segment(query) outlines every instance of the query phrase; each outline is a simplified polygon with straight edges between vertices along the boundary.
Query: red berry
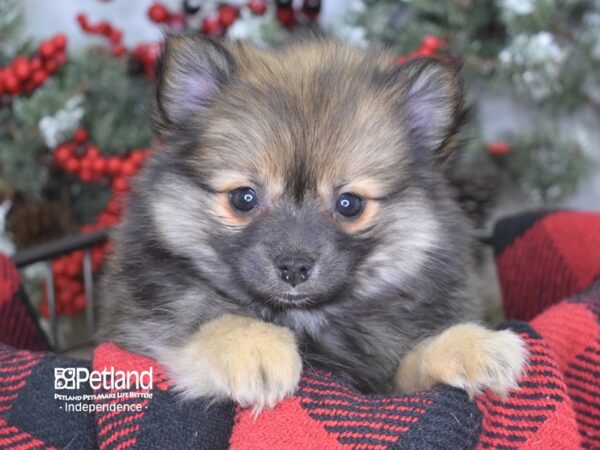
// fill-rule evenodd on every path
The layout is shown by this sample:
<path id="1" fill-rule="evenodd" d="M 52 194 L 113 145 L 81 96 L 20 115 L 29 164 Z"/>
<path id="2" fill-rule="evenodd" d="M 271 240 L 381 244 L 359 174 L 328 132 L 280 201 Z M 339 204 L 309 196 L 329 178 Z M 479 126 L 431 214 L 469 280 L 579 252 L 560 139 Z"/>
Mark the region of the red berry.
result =
<path id="1" fill-rule="evenodd" d="M 97 23 L 97 28 L 99 33 L 107 37 L 109 37 L 112 31 L 112 27 L 111 26 L 108 22 L 104 21 Z"/>
<path id="2" fill-rule="evenodd" d="M 65 273 L 66 265 L 65 261 L 61 258 L 59 258 L 54 261 L 53 260 L 52 266 L 53 272 L 55 276 L 61 275 Z"/>
<path id="3" fill-rule="evenodd" d="M 250 0 L 248 3 L 248 7 L 253 14 L 259 15 L 263 15 L 266 11 L 266 2 L 263 0 Z"/>
<path id="4" fill-rule="evenodd" d="M 422 42 L 422 46 L 430 50 L 434 53 L 438 51 L 441 48 L 442 44 L 442 40 L 436 36 L 432 35 L 425 35 L 423 38 Z"/>
<path id="5" fill-rule="evenodd" d="M 76 19 L 78 23 L 82 29 L 86 30 L 89 26 L 86 15 L 82 13 L 81 13 L 76 16 Z"/>
<path id="6" fill-rule="evenodd" d="M 137 171 L 135 164 L 131 161 L 127 160 L 122 163 L 121 169 L 120 171 L 122 175 L 128 177 L 134 175 Z"/>
<path id="7" fill-rule="evenodd" d="M 42 57 L 42 58 L 47 59 L 51 58 L 54 54 L 56 50 L 56 49 L 53 43 L 49 41 L 46 41 L 41 44 L 39 48 L 39 52 Z"/>
<path id="8" fill-rule="evenodd" d="M 223 31 L 218 19 L 213 17 L 213 18 L 206 17 L 202 20 L 201 27 L 201 32 L 206 35 L 211 36 L 216 36 L 222 34 L 222 30 Z"/>
<path id="9" fill-rule="evenodd" d="M 113 174 L 120 172 L 122 163 L 120 159 L 116 157 L 111 157 L 108 161 L 108 171 Z"/>
<path id="10" fill-rule="evenodd" d="M 124 55 L 126 51 L 125 47 L 121 44 L 119 43 L 120 44 L 116 44 L 112 49 L 112 54 L 116 57 L 120 57 Z"/>
<path id="11" fill-rule="evenodd" d="M 64 268 L 62 272 L 56 276 L 55 282 L 57 289 L 63 289 L 68 286 L 70 286 L 71 282 L 70 278 L 66 275 L 66 267 L 68 260 L 64 257 L 60 258 L 59 258 L 62 262 L 62 267 Z"/>
<path id="12" fill-rule="evenodd" d="M 510 148 L 509 144 L 503 141 L 499 141 L 497 142 L 493 142 L 488 144 L 487 149 L 490 155 L 495 156 L 499 156 L 504 155 L 510 152 Z"/>
<path id="13" fill-rule="evenodd" d="M 38 86 L 42 84 L 46 81 L 47 77 L 47 75 L 45 71 L 41 70 L 38 70 L 34 72 L 32 77 L 32 81 Z"/>
<path id="14" fill-rule="evenodd" d="M 107 203 L 106 207 L 106 211 L 114 215 L 118 215 L 122 210 L 122 206 L 120 201 L 114 198 Z"/>
<path id="15" fill-rule="evenodd" d="M 239 9 L 235 6 L 227 4 L 222 4 L 218 9 L 218 19 L 219 23 L 222 27 L 227 28 L 231 26 L 237 19 L 239 15 Z"/>
<path id="16" fill-rule="evenodd" d="M 75 158 L 71 158 L 66 161 L 65 166 L 66 170 L 70 172 L 75 172 L 79 169 L 80 165 L 79 160 Z"/>
<path id="17" fill-rule="evenodd" d="M 92 165 L 92 169 L 99 174 L 103 174 L 105 171 L 107 166 L 106 161 L 106 160 L 99 158 L 94 160 Z"/>
<path id="18" fill-rule="evenodd" d="M 77 250 L 79 251 L 75 251 L 69 255 L 69 256 L 74 263 L 78 265 L 81 265 L 83 262 L 84 255 L 82 250 Z"/>
<path id="19" fill-rule="evenodd" d="M 46 61 L 44 65 L 46 71 L 50 74 L 54 73 L 58 68 L 58 64 L 57 61 L 53 59 L 50 59 Z"/>
<path id="20" fill-rule="evenodd" d="M 100 229 L 105 228 L 108 226 L 109 226 L 109 221 L 110 221 L 109 217 L 106 213 L 102 212 L 98 217 L 98 218 L 97 222 Z"/>
<path id="21" fill-rule="evenodd" d="M 13 63 L 13 69 L 14 73 L 20 80 L 24 80 L 30 77 L 31 73 L 31 66 L 29 62 L 26 58 L 22 57 L 17 57 Z"/>
<path id="22" fill-rule="evenodd" d="M 89 170 L 92 168 L 93 161 L 86 157 L 85 157 L 80 160 L 80 171 Z"/>
<path id="23" fill-rule="evenodd" d="M 41 69 L 42 67 L 42 63 L 40 59 L 41 58 L 35 57 L 30 61 L 30 67 L 32 71 L 36 71 Z"/>
<path id="24" fill-rule="evenodd" d="M 98 264 L 102 262 L 105 258 L 105 254 L 104 250 L 100 247 L 94 247 L 92 250 L 92 260 Z"/>
<path id="25" fill-rule="evenodd" d="M 68 147 L 64 145 L 61 145 L 55 150 L 54 155 L 55 159 L 59 164 L 63 164 L 67 162 L 72 155 L 72 153 Z"/>
<path id="26" fill-rule="evenodd" d="M 276 17 L 280 24 L 288 28 L 293 26 L 296 23 L 294 10 L 291 8 L 286 7 L 282 8 L 277 8 L 276 13 Z"/>
<path id="27" fill-rule="evenodd" d="M 119 177 L 114 180 L 112 185 L 114 190 L 118 192 L 124 192 L 128 190 L 129 189 L 129 185 L 128 181 L 124 178 L 123 177 Z"/>
<path id="28" fill-rule="evenodd" d="M 148 11 L 148 15 L 151 20 L 156 23 L 163 23 L 168 20 L 170 15 L 167 9 L 163 4 L 159 3 L 155 3 L 151 5 Z"/>
<path id="29" fill-rule="evenodd" d="M 73 139 L 78 143 L 83 143 L 88 140 L 88 135 L 87 131 L 83 128 L 78 128 L 74 131 L 73 135 Z"/>
<path id="30" fill-rule="evenodd" d="M 83 284 L 80 280 L 79 282 L 80 277 L 76 277 L 78 278 L 72 282 L 72 288 L 75 296 L 76 295 L 84 292 L 84 288 Z M 80 271 L 77 275 L 81 274 L 82 264 L 83 258 L 81 258 L 77 260 L 80 267 Z"/>
<path id="31" fill-rule="evenodd" d="M 112 43 L 120 43 L 122 40 L 122 32 L 118 30 L 114 29 L 110 32 L 109 38 Z"/>
<path id="32" fill-rule="evenodd" d="M 12 71 L 5 75 L 3 82 L 4 89 L 11 94 L 18 94 L 21 88 L 19 80 Z"/>
<path id="33" fill-rule="evenodd" d="M 100 152 L 99 150 L 96 146 L 90 145 L 87 150 L 86 157 L 90 159 L 91 160 L 95 160 L 99 158 L 100 158 Z"/>
<path id="34" fill-rule="evenodd" d="M 98 224 L 99 222 L 100 227 L 104 228 L 109 227 L 117 223 L 119 219 L 113 214 L 110 214 L 106 212 L 102 212 L 99 217 Z M 127 189 L 127 185 L 124 189 L 125 190 Z M 125 179 L 123 181 L 126 183 Z"/>
<path id="35" fill-rule="evenodd" d="M 63 288 L 58 292 L 57 293 L 57 298 L 56 298 L 58 305 L 56 306 L 61 306 L 67 304 L 69 304 L 68 303 L 72 297 L 72 290 L 68 288 Z"/>
<path id="36" fill-rule="evenodd" d="M 59 52 L 55 55 L 54 59 L 58 65 L 58 66 L 62 66 L 66 62 L 67 58 L 66 52 L 62 51 L 60 52 Z"/>
<path id="37" fill-rule="evenodd" d="M 52 41 L 54 45 L 58 51 L 63 51 L 66 47 L 67 42 L 67 38 L 65 34 L 59 33 L 53 37 Z"/>
<path id="38" fill-rule="evenodd" d="M 428 47 L 420 47 L 416 53 L 415 57 L 416 56 L 429 56 L 434 54 L 435 52 L 434 50 Z"/>
<path id="39" fill-rule="evenodd" d="M 94 180 L 94 175 L 90 168 L 82 168 L 84 167 L 80 168 L 82 169 L 79 175 L 79 178 L 84 182 L 88 183 Z M 83 162 L 88 162 L 85 160 L 81 162 L 83 167 Z"/>
<path id="40" fill-rule="evenodd" d="M 73 277 L 77 276 L 80 272 L 81 270 L 81 266 L 75 261 L 72 260 L 67 263 L 66 268 L 66 274 L 72 277 Z"/>
<path id="41" fill-rule="evenodd" d="M 135 165 L 138 167 L 142 164 L 145 158 L 143 151 L 137 150 L 131 153 L 130 157 L 130 161 Z"/>

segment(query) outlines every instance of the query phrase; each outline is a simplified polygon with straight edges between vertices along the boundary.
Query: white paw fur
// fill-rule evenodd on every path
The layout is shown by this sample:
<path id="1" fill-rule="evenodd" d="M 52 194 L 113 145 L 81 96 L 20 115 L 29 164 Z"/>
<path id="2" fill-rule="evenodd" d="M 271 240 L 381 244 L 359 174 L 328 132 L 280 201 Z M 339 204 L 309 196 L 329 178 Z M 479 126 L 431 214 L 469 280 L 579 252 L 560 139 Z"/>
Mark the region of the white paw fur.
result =
<path id="1" fill-rule="evenodd" d="M 213 399 L 229 398 L 245 407 L 253 407 L 256 413 L 265 407 L 270 408 L 287 396 L 293 394 L 300 378 L 302 364 L 294 335 L 289 329 L 247 317 L 228 314 L 203 325 L 187 344 L 160 359 L 170 371 L 175 381 L 175 388 L 186 398 L 207 397 Z"/>
<path id="2" fill-rule="evenodd" d="M 510 330 L 494 331 L 475 324 L 462 324 L 451 327 L 435 337 L 425 340 L 406 356 L 397 373 L 396 384 L 402 391 L 407 392 L 429 388 L 436 384 L 445 384 L 465 390 L 471 399 L 485 388 L 500 396 L 505 397 L 510 390 L 518 387 L 517 380 L 523 373 L 527 358 L 527 349 L 525 343 L 517 334 Z"/>

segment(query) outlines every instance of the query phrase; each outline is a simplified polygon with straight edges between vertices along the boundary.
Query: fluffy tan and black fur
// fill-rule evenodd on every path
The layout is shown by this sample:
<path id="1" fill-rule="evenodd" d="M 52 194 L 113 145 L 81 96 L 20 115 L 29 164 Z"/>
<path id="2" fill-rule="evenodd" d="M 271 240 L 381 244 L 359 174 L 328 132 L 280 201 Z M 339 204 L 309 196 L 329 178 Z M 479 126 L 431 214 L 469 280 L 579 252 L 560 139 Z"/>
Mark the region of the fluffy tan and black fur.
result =
<path id="1" fill-rule="evenodd" d="M 462 115 L 462 91 L 457 71 L 439 61 L 423 58 L 397 67 L 393 55 L 384 51 L 366 51 L 327 41 L 302 42 L 271 53 L 241 43 L 219 42 L 197 36 L 178 36 L 167 40 L 157 91 L 156 131 L 164 142 L 137 181 L 126 218 L 115 237 L 115 249 L 104 285 L 101 337 L 159 359 L 171 370 L 181 391 L 189 396 L 230 397 L 247 405 L 270 406 L 294 389 L 302 366 L 328 369 L 366 392 L 420 389 L 441 381 L 473 391 L 491 385 L 501 392 L 512 386 L 523 364 L 524 352 L 519 338 L 509 332 L 492 332 L 475 325 L 451 326 L 476 318 L 475 302 L 469 294 L 470 230 L 449 192 L 441 166 L 447 144 L 455 135 Z M 302 282 L 290 283 L 278 261 L 291 255 L 309 262 L 301 267 Z M 245 213 L 232 205 L 233 193 L 240 188 L 252 188 L 258 203 Z M 335 207 L 344 192 L 362 200 L 358 215 L 346 218 Z"/>

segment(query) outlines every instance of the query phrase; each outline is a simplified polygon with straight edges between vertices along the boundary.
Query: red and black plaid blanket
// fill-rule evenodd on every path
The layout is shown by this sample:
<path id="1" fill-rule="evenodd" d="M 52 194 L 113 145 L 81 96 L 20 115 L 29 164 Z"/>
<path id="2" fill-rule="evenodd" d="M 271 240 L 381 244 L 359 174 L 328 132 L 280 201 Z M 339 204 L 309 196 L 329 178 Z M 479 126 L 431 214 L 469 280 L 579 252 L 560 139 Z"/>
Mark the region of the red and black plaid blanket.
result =
<path id="1" fill-rule="evenodd" d="M 470 402 L 462 391 L 444 386 L 407 396 L 365 396 L 324 372 L 305 371 L 295 396 L 254 418 L 251 413 L 232 404 L 206 404 L 202 402 L 181 402 L 172 394 L 169 379 L 154 361 L 127 352 L 109 343 L 97 348 L 92 363 L 38 351 L 47 348 L 44 337 L 32 319 L 15 270 L 7 258 L 0 258 L 0 343 L 0 401 L 0 449 L 76 448 L 112 449 L 136 448 L 333 449 L 352 448 L 441 449 L 484 448 L 509 449 L 555 449 L 600 448 L 600 213 L 559 212 L 528 214 L 501 221 L 495 229 L 494 242 L 506 313 L 510 321 L 503 325 L 519 332 L 529 344 L 530 360 L 526 373 L 520 381 L 520 389 L 503 400 L 488 392 Z M 69 387 L 69 378 L 78 370 L 148 371 L 152 368 L 152 388 L 142 386 L 134 390 L 92 389 L 88 383 Z"/>

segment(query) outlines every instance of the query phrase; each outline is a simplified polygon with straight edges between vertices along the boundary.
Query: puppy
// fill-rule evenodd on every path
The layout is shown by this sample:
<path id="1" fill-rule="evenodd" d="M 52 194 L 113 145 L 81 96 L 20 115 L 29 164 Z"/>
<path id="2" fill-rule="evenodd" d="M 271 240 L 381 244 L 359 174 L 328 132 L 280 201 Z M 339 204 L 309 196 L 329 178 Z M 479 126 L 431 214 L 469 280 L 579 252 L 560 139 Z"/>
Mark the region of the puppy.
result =
<path id="1" fill-rule="evenodd" d="M 187 35 L 167 38 L 157 90 L 155 130 L 165 145 L 157 151 L 138 180 L 130 199 L 128 212 L 115 237 L 115 249 L 104 282 L 100 337 L 153 357 L 166 366 L 185 397 L 229 398 L 246 406 L 271 407 L 295 390 L 302 368 L 322 367 L 367 393 L 411 392 L 442 383 L 465 389 L 471 397 L 485 387 L 502 395 L 515 386 L 527 356 L 522 340 L 511 331 L 491 331 L 473 322 L 477 317 L 476 302 L 469 293 L 470 231 L 447 186 L 442 167 L 446 148 L 455 135 L 462 116 L 462 89 L 456 70 L 436 60 L 420 59 L 397 67 L 392 53 L 360 50 L 329 41 L 303 42 L 270 53 L 244 44 Z"/>

